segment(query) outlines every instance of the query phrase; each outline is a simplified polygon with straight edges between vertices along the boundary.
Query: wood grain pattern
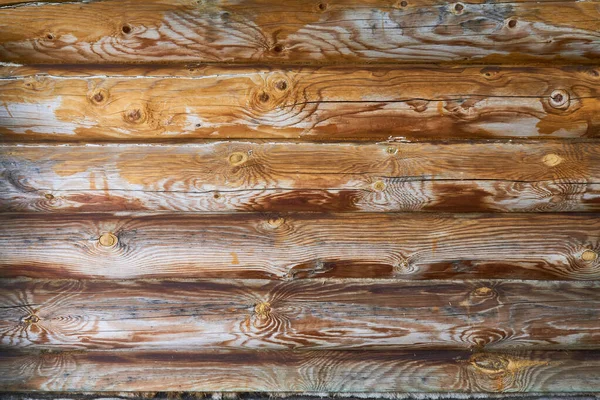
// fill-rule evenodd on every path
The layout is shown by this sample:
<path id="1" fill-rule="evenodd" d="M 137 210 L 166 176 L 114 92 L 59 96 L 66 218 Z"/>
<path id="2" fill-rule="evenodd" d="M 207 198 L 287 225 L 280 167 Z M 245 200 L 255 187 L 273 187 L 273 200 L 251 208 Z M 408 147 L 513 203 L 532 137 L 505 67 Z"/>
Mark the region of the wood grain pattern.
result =
<path id="1" fill-rule="evenodd" d="M 206 349 L 451 349 L 463 348 L 480 349 L 594 349 L 600 344 L 600 282 L 428 281 L 421 282 L 395 281 L 305 279 L 287 282 L 269 280 L 145 281 L 0 281 L 0 344 L 6 348 L 29 348 L 55 350 L 112 349 L 199 351 Z"/>
<path id="2" fill-rule="evenodd" d="M 593 143 L 462 143 L 442 144 L 422 143 L 360 144 L 254 143 L 237 141 L 189 145 L 161 145 L 43 146 L 3 145 L 0 154 L 0 211 L 219 211 L 438 211 L 461 212 L 494 211 L 597 211 L 600 207 L 600 145 Z"/>
<path id="3" fill-rule="evenodd" d="M 372 0 L 360 3 L 350 0 L 313 1 L 231 0 L 218 3 L 204 0 L 157 0 L 141 2 L 133 0 L 106 0 L 102 1 L 38 2 L 27 2 L 0 7 L 0 58 L 5 61 L 25 63 L 189 62 L 351 63 L 412 62 L 470 62 L 485 63 L 540 61 L 588 63 L 598 61 L 600 53 L 598 1 L 528 1 L 449 3 L 436 0 Z"/>
<path id="4" fill-rule="evenodd" d="M 285 351 L 217 352 L 141 352 L 121 351 L 28 353 L 12 351 L 0 353 L 0 390 L 129 391 L 248 391 L 340 393 L 357 392 L 425 392 L 484 393 L 497 392 L 572 393 L 595 392 L 600 384 L 600 355 L 599 351 L 480 353 L 461 351 L 320 351 L 298 352 Z"/>
<path id="5" fill-rule="evenodd" d="M 192 66 L 187 68 L 144 67 L 28 68 L 8 66 L 2 69 L 0 84 L 0 138 L 4 141 L 177 141 L 203 139 L 288 139 L 312 141 L 423 140 L 479 138 L 596 138 L 600 136 L 600 94 L 598 88 L 600 73 L 597 68 L 571 68 L 425 67 L 301 68 Z"/>
<path id="6" fill-rule="evenodd" d="M 537 214 L 456 215 L 363 213 L 262 215 L 241 213 L 237 214 L 190 215 L 180 214 L 127 216 L 122 213 L 116 215 L 98 214 L 0 214 L 0 275 L 6 277 L 131 279 L 136 278 L 259 278 L 280 279 L 340 277 L 369 278 L 438 279 L 468 278 L 598 279 L 600 275 L 600 219 L 597 215 Z M 117 240 L 98 240 L 106 232 L 112 232 Z"/>

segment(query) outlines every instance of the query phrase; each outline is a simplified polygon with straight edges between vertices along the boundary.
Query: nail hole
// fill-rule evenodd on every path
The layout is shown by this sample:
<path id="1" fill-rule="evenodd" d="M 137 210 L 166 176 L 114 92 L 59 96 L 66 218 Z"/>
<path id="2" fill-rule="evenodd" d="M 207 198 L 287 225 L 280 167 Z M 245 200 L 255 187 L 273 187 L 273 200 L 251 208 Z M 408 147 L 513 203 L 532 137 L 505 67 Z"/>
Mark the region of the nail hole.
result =
<path id="1" fill-rule="evenodd" d="M 131 26 L 130 26 L 126 24 L 122 26 L 122 31 L 124 34 L 128 34 L 131 33 L 132 29 Z"/>
<path id="2" fill-rule="evenodd" d="M 197 123 L 195 126 L 197 128 L 199 128 L 203 125 L 201 123 Z"/>
<path id="3" fill-rule="evenodd" d="M 98 240 L 100 245 L 106 247 L 111 247 L 115 246 L 118 242 L 118 238 L 113 233 L 107 232 L 101 235 Z"/>
<path id="4" fill-rule="evenodd" d="M 454 5 L 454 8 L 455 12 L 460 13 L 464 10 L 464 5 L 460 4 L 462 3 L 458 3 Z"/>
<path id="5" fill-rule="evenodd" d="M 319 10 L 324 11 L 327 9 L 327 4 L 323 3 L 319 3 L 318 6 Z"/>
<path id="6" fill-rule="evenodd" d="M 517 24 L 517 21 L 513 19 L 512 19 L 508 21 L 508 27 L 511 28 L 515 28 Z"/>

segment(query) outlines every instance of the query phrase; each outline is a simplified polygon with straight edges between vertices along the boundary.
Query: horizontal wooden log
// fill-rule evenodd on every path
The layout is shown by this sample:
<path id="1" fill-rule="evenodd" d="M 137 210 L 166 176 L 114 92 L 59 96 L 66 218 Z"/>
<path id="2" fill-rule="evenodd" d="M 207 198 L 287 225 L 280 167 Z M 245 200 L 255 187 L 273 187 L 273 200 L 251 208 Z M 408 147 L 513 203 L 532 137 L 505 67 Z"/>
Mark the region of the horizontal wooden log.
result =
<path id="1" fill-rule="evenodd" d="M 13 212 L 34 211 L 70 212 L 125 211 L 200 211 L 207 212 L 254 211 L 278 212 L 301 211 L 364 211 L 523 212 L 598 211 L 600 207 L 600 143 L 478 143 L 328 144 L 221 142 L 195 145 L 155 145 L 43 146 L 3 145 L 0 152 L 0 210 Z"/>
<path id="2" fill-rule="evenodd" d="M 442 392 L 447 393 L 514 392 L 569 393 L 596 392 L 600 384 L 600 353 L 596 351 L 487 353 L 473 353 L 466 351 L 416 351 L 321 351 L 299 352 L 284 351 L 220 352 L 140 352 L 121 351 L 24 353 L 12 351 L 0 352 L 0 390 L 129 391 L 249 391 L 342 393 L 353 392 Z"/>
<path id="3" fill-rule="evenodd" d="M 579 279 L 600 279 L 600 218 L 596 215 L 543 214 L 441 215 L 422 213 L 395 214 L 375 213 L 258 215 L 245 213 L 204 215 L 170 214 L 165 215 L 47 214 L 0 214 L 0 275 L 4 277 L 67 278 L 253 278 L 286 279 L 313 277 L 433 279 L 474 278 Z"/>
<path id="4" fill-rule="evenodd" d="M 0 280 L 0 344 L 7 347 L 56 350 L 111 349 L 198 351 L 205 349 L 458 349 L 508 349 L 518 347 L 530 349 L 592 349 L 600 346 L 600 282 L 488 281 L 426 281 L 422 282 L 306 279 L 286 282 L 267 280 L 153 281 L 16 281 Z"/>
<path id="5" fill-rule="evenodd" d="M 515 63 L 528 61 L 577 62 L 598 62 L 600 54 L 598 3 L 592 0 L 574 1 L 534 1 L 448 3 L 437 0 L 372 0 L 362 4 L 350 0 L 304 1 L 285 2 L 270 0 L 255 0 L 214 2 L 201 0 L 154 0 L 141 3 L 135 0 L 106 0 L 100 2 L 76 1 L 47 3 L 34 1 L 1 6 L 0 58 L 5 61 L 28 63 L 170 62 L 176 61 L 197 62 L 357 63 L 408 62 L 440 62 Z"/>
<path id="6" fill-rule="evenodd" d="M 600 93 L 598 89 L 600 73 L 597 68 L 582 68 L 408 67 L 320 68 L 214 67 L 166 68 L 152 67 L 26 68 L 8 66 L 0 71 L 0 138 L 4 141 L 165 141 L 207 139 L 288 139 L 312 141 L 349 141 L 401 139 L 410 141 L 476 138 L 600 138 Z"/>

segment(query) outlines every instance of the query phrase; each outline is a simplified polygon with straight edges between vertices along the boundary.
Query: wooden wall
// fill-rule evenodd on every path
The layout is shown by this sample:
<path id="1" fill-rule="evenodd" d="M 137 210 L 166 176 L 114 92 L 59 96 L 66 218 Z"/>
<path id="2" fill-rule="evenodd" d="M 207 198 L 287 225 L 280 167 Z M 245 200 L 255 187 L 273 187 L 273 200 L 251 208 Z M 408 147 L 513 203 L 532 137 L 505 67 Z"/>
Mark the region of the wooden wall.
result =
<path id="1" fill-rule="evenodd" d="M 487 394 L 521 392 L 540 395 L 595 394 L 600 387 L 600 0 L 537 0 L 445 2 L 438 0 L 78 0 L 0 1 L 0 392 L 210 392 Z"/>

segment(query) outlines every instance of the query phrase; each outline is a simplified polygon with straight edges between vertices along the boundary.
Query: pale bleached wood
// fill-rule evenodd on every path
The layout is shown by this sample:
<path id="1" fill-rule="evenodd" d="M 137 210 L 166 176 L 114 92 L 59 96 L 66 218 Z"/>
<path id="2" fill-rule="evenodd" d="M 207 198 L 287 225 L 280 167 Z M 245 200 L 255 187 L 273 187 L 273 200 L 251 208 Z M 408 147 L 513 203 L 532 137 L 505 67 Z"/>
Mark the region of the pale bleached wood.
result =
<path id="1" fill-rule="evenodd" d="M 450 3 L 437 0 L 372 0 L 360 3 L 350 0 L 313 1 L 233 0 L 218 2 L 199 0 L 154 0 L 141 2 L 134 0 L 43 2 L 29 2 L 0 8 L 0 58 L 4 61 L 24 63 L 188 62 L 348 63 L 415 62 L 476 62 L 480 63 L 555 62 L 597 62 L 600 54 L 598 7 L 594 0 L 539 2 L 527 1 Z"/>
<path id="2" fill-rule="evenodd" d="M 234 214 L 192 215 L 180 214 L 120 215 L 102 214 L 0 214 L 0 275 L 7 277 L 132 279 L 137 278 L 262 278 L 280 279 L 334 277 L 426 279 L 438 278 L 442 279 L 463 278 L 598 279 L 600 275 L 600 219 L 597 215 L 539 214 L 454 215 L 418 213 L 396 214 L 374 213 L 318 214 Z M 100 245 L 99 238 L 111 231 L 119 242 L 113 246 Z"/>
<path id="3" fill-rule="evenodd" d="M 447 349 L 508 349 L 517 347 L 531 349 L 595 349 L 600 343 L 600 282 L 486 281 L 426 281 L 420 282 L 398 281 L 305 279 L 285 282 L 269 280 L 137 281 L 0 281 L 0 344 L 6 347 L 55 350 L 104 349 L 195 351 L 206 349 Z"/>
<path id="4" fill-rule="evenodd" d="M 386 140 L 392 138 L 417 141 L 422 140 L 480 138 L 594 138 L 600 136 L 600 97 L 597 89 L 600 73 L 594 68 L 401 67 L 322 68 L 230 67 L 209 66 L 181 68 L 147 67 L 26 68 L 9 66 L 2 69 L 0 83 L 0 138 L 5 141 L 174 141 L 202 139 L 290 139 L 312 141 Z"/>
<path id="5" fill-rule="evenodd" d="M 268 351 L 236 352 L 229 351 L 193 352 L 142 352 L 120 351 L 27 353 L 12 351 L 0 353 L 0 390 L 109 391 L 247 391 L 341 393 L 355 392 L 448 393 L 488 393 L 492 392 L 575 393 L 596 392 L 600 384 L 600 356 L 599 351 L 482 353 L 463 351 L 312 351 L 308 352 Z"/>
<path id="6" fill-rule="evenodd" d="M 597 211 L 600 206 L 600 145 L 591 142 L 569 143 L 468 143 L 434 144 L 430 143 L 336 144 L 221 142 L 195 145 L 152 145 L 44 146 L 2 145 L 0 175 L 0 210 L 7 211 L 323 211 L 445 211 L 453 212 L 502 211 Z"/>

